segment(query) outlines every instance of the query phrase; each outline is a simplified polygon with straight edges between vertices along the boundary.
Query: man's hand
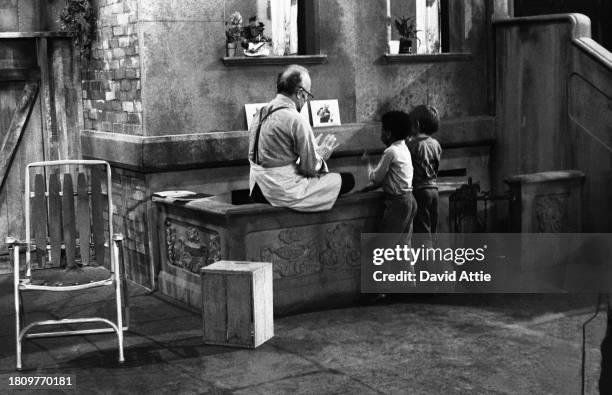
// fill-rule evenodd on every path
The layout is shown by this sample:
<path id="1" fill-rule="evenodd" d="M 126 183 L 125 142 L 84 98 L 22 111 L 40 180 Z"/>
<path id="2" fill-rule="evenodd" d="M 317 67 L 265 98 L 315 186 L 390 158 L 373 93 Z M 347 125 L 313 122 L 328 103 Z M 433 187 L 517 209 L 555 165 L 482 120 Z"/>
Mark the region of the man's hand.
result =
<path id="1" fill-rule="evenodd" d="M 327 161 L 330 157 L 333 152 L 339 145 L 335 136 L 327 134 L 323 139 L 322 133 L 316 137 L 315 141 L 317 145 L 316 152 L 323 160 Z"/>

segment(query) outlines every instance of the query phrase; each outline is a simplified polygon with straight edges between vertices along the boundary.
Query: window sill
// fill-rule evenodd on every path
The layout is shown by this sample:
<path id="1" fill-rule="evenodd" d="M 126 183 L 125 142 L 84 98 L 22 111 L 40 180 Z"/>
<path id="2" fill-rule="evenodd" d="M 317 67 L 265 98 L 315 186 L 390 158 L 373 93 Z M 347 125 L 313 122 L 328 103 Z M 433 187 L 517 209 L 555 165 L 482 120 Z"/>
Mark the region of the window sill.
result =
<path id="1" fill-rule="evenodd" d="M 68 33 L 59 31 L 40 31 L 38 32 L 0 32 L 0 39 L 12 39 L 35 38 L 70 38 L 70 35 Z"/>
<path id="2" fill-rule="evenodd" d="M 252 57 L 243 56 L 231 57 L 224 57 L 221 59 L 224 65 L 228 67 L 239 66 L 269 66 L 296 64 L 321 64 L 327 62 L 327 55 L 321 54 L 319 55 L 304 55 L 282 56 L 274 56 Z"/>
<path id="3" fill-rule="evenodd" d="M 469 61 L 473 59 L 472 53 L 466 52 L 449 52 L 451 53 L 428 54 L 385 54 L 383 57 L 387 63 L 420 63 L 439 62 L 462 61 Z"/>

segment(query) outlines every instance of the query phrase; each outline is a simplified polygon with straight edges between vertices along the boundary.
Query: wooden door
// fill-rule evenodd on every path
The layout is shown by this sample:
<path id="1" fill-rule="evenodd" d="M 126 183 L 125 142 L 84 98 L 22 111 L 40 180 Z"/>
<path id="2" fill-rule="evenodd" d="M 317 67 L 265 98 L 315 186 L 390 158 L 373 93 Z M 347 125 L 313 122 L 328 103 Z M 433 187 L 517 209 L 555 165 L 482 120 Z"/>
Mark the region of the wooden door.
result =
<path id="1" fill-rule="evenodd" d="M 80 114 L 80 79 L 71 41 L 60 37 L 52 38 L 34 34 L 0 34 L 0 274 L 10 271 L 8 252 L 3 242 L 8 235 L 25 239 L 24 206 L 23 202 L 25 167 L 28 163 L 45 160 L 80 158 L 80 134 L 82 118 Z"/>

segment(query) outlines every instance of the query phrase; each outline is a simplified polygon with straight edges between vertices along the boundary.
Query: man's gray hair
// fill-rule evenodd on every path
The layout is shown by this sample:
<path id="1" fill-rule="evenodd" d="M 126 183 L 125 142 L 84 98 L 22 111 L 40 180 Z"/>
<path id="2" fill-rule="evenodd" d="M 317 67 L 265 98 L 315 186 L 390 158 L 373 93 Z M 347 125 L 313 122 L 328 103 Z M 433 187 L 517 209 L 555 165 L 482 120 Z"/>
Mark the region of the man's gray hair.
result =
<path id="1" fill-rule="evenodd" d="M 303 75 L 309 75 L 308 71 L 305 67 L 298 65 L 288 65 L 283 72 L 279 73 L 277 80 L 277 93 L 282 93 L 290 96 L 296 93 L 302 85 Z"/>

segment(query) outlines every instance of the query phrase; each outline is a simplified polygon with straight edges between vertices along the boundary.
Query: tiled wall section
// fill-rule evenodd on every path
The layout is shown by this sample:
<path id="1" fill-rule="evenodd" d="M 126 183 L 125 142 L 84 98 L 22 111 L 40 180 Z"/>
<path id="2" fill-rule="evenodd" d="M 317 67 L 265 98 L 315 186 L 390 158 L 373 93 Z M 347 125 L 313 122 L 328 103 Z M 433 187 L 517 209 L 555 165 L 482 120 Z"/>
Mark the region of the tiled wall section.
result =
<path id="1" fill-rule="evenodd" d="M 84 125 L 86 129 L 135 135 L 142 135 L 142 110 L 140 72 L 140 53 L 137 30 L 138 6 L 137 0 L 96 0 L 99 12 L 95 40 L 92 45 L 91 59 L 83 68 Z"/>
<path id="2" fill-rule="evenodd" d="M 114 231 L 124 235 L 124 253 L 128 278 L 140 284 L 147 286 L 151 285 L 151 278 L 149 258 L 150 255 L 148 241 L 146 202 L 151 199 L 146 199 L 145 179 L 142 174 L 114 167 L 112 176 L 113 202 L 114 210 L 113 221 Z"/>

